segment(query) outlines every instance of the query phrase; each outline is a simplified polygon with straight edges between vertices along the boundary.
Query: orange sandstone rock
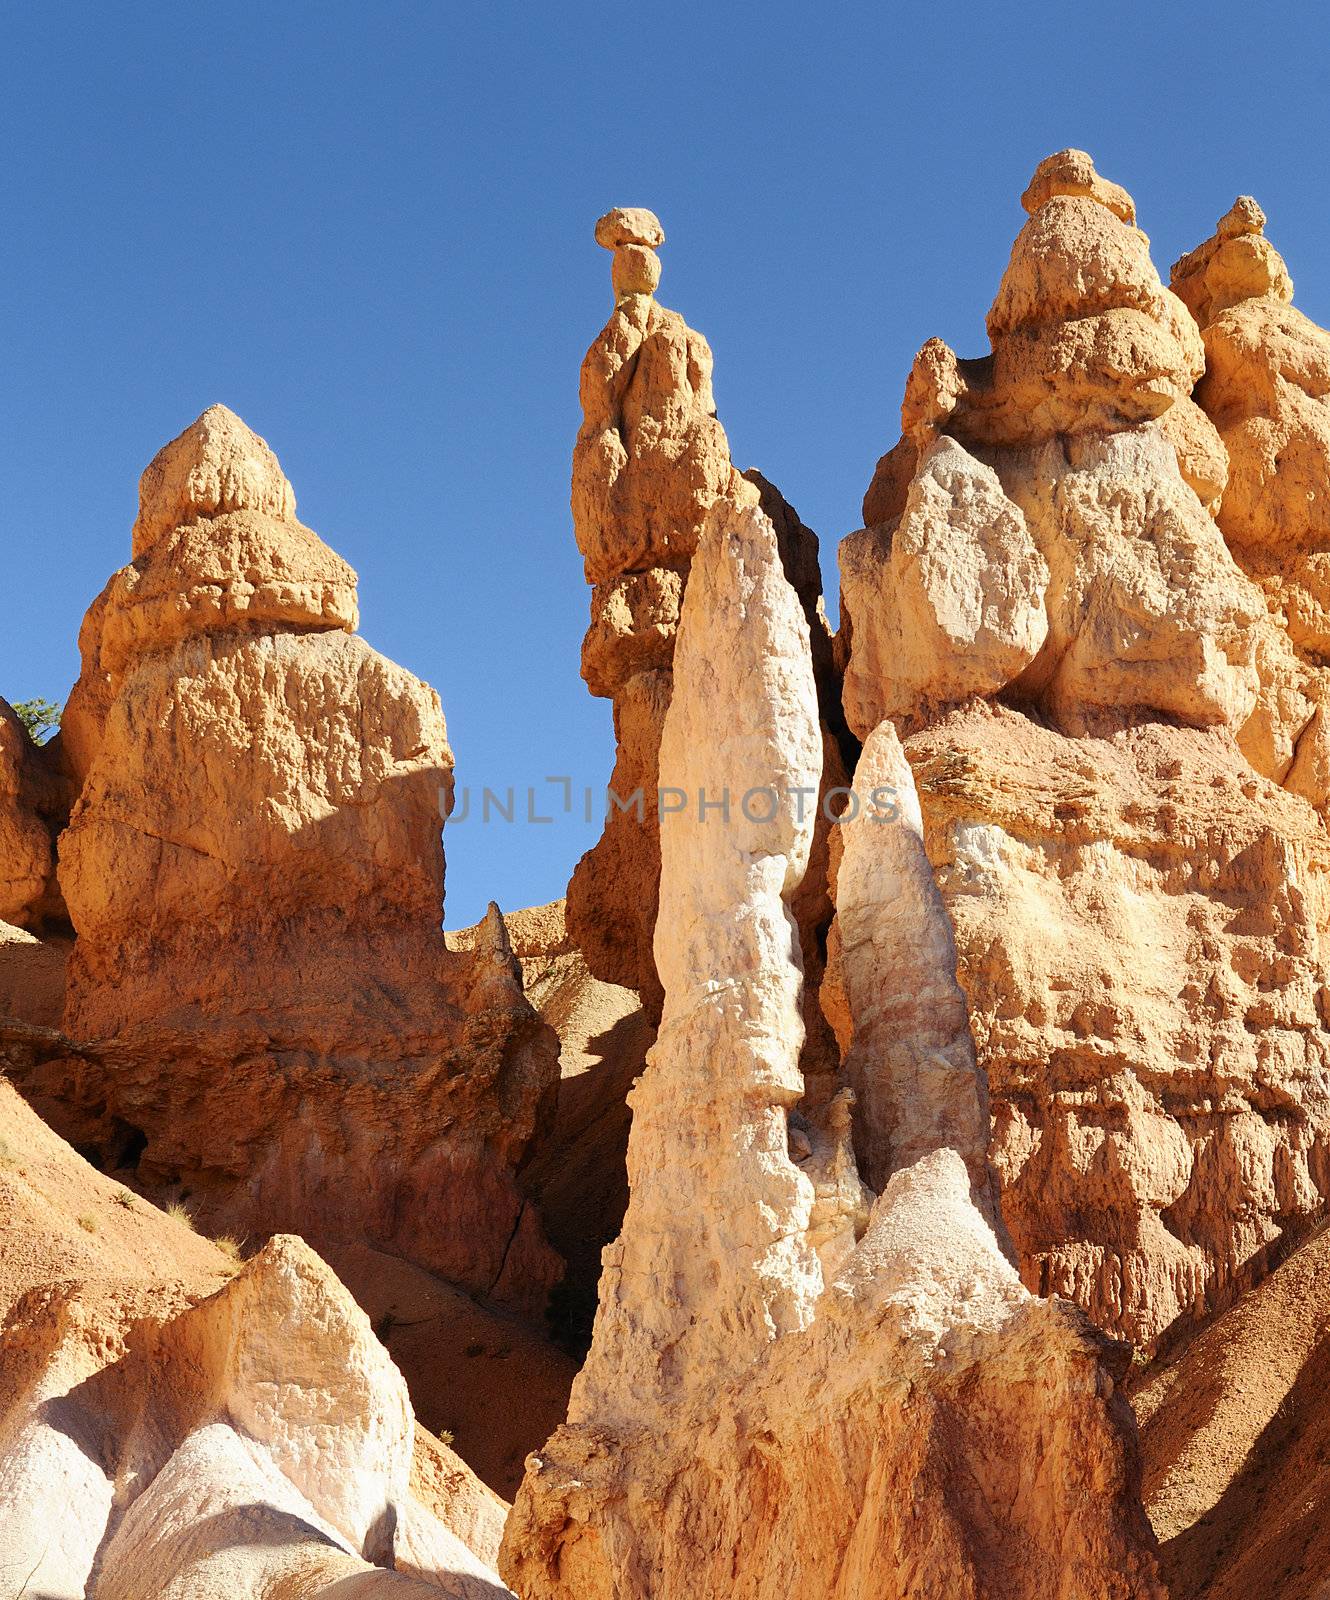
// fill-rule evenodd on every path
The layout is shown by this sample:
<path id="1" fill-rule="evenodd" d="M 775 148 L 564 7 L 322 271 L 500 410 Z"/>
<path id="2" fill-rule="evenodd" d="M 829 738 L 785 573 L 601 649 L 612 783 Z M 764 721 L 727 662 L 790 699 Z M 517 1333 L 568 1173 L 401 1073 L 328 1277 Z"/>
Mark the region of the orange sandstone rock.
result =
<path id="1" fill-rule="evenodd" d="M 1029 1287 L 1077 1300 L 1106 1329 L 1149 1349 L 1172 1327 L 1177 1335 L 1259 1277 L 1287 1231 L 1306 1227 L 1321 1212 L 1330 1139 L 1330 1055 L 1321 1018 L 1330 990 L 1318 930 L 1330 869 L 1330 842 L 1306 805 L 1255 775 L 1228 738 L 1152 723 L 1103 738 L 1068 739 L 1012 711 L 977 707 L 953 714 L 906 742 L 922 802 L 928 852 L 955 931 L 960 977 L 993 1101 L 993 1156 L 1004 1212 Z"/>
<path id="2" fill-rule="evenodd" d="M 841 545 L 843 611 L 849 618 L 844 708 L 852 728 L 866 738 L 888 716 L 903 734 L 919 787 L 927 848 L 957 940 L 959 976 L 991 1098 L 1001 1208 L 1029 1288 L 1072 1297 L 1103 1327 L 1149 1348 L 1229 1302 L 1323 1208 L 1330 1122 L 1319 933 L 1328 841 L 1305 797 L 1323 806 L 1330 765 L 1318 685 L 1297 652 L 1313 632 L 1314 602 L 1294 599 L 1287 531 L 1275 532 L 1281 489 L 1297 501 L 1296 471 L 1265 495 L 1265 522 L 1233 520 L 1259 475 L 1244 431 L 1319 405 L 1319 345 L 1298 333 L 1271 252 L 1255 245 L 1257 214 L 1241 206 L 1215 241 L 1174 269 L 1186 306 L 1218 306 L 1255 280 L 1269 292 L 1218 311 L 1205 330 L 1205 379 L 1183 301 L 1160 285 L 1129 203 L 1076 152 L 1042 163 L 1024 201 L 1029 214 L 989 317 L 993 356 L 967 363 L 935 339 L 919 352 L 902 407 L 903 442 L 880 462 L 864 508 L 880 519 Z"/>
<path id="3" fill-rule="evenodd" d="M 658 1600 L 703 1594 L 848 1600 L 871 1593 L 984 1593 L 993 1596 L 1159 1597 L 1150 1534 L 1136 1499 L 1128 1418 L 1083 1321 L 1067 1307 L 1033 1299 L 1021 1286 L 974 1198 L 969 1162 L 984 1170 L 982 1094 L 958 1005 L 933 1037 L 901 1038 L 902 1061 L 863 1061 L 860 1075 L 873 1129 L 911 1125 L 912 1134 L 880 1163 L 886 1187 L 868 1201 L 851 1151 L 800 1147 L 792 1114 L 800 1096 L 800 941 L 790 905 L 812 848 L 813 821 L 788 805 L 717 828 L 690 811 L 668 819 L 662 834 L 662 909 L 655 946 L 666 995 L 661 1032 L 632 1098 L 631 1195 L 622 1235 L 607 1253 L 592 1351 L 574 1386 L 568 1421 L 531 1460 L 501 1547 L 501 1571 L 524 1600 L 612 1600 L 649 1593 Z M 684 786 L 816 788 L 821 757 L 818 706 L 804 615 L 781 571 L 772 523 L 751 505 L 719 502 L 703 528 L 683 611 L 660 759 L 666 780 Z M 909 899 L 920 964 L 945 959 L 947 943 L 915 825 L 865 826 L 846 842 L 838 879 L 863 886 L 856 908 L 880 893 Z M 851 937 L 843 951 L 851 1008 L 888 992 L 903 1016 L 914 968 L 898 973 L 896 951 Z M 861 762 L 866 776 L 909 779 L 897 745 Z M 894 1042 L 864 1008 L 856 1019 L 865 1053 Z M 942 1080 L 958 1091 L 923 1101 Z M 710 737 L 722 715 L 730 734 Z"/>
<path id="4" fill-rule="evenodd" d="M 1326 1400 L 1330 1359 L 1330 1235 L 1322 1228 L 1264 1281 L 1205 1329 L 1174 1360 L 1157 1362 L 1133 1384 L 1133 1404 L 1140 1422 L 1146 1504 L 1161 1545 L 1161 1564 L 1173 1600 L 1259 1600 L 1275 1591 L 1282 1600 L 1316 1600 L 1330 1556 L 1330 1527 L 1325 1512 L 1330 1491 L 1330 1423 Z"/>
<path id="5" fill-rule="evenodd" d="M 994 353 L 982 361 L 961 361 L 939 340 L 928 341 L 916 360 L 902 409 L 903 442 L 880 463 L 864 511 L 882 519 L 841 545 L 842 599 L 851 621 L 844 705 L 851 728 L 863 739 L 886 714 L 897 718 L 1004 691 L 1044 709 L 1071 732 L 1130 711 L 1167 714 L 1194 725 L 1244 726 L 1256 702 L 1263 607 L 1204 510 L 1223 491 L 1224 446 L 1189 396 L 1204 357 L 1187 309 L 1163 286 L 1115 185 L 1099 191 L 1087 156 L 1067 151 L 1043 164 L 1025 200 L 1030 211 L 988 318 Z M 1178 422 L 1158 421 L 1182 405 Z"/>
<path id="6" fill-rule="evenodd" d="M 40 919 L 49 898 L 54 869 L 51 833 L 39 810 L 39 792 L 42 780 L 38 764 L 38 753 L 19 718 L 7 703 L 0 699 L 0 922 L 26 928 Z"/>
<path id="7" fill-rule="evenodd" d="M 671 690 L 671 662 L 684 590 L 702 522 L 719 497 L 766 506 L 781 530 L 782 553 L 812 619 L 821 616 L 817 540 L 764 478 L 736 473 L 714 403 L 711 350 L 704 338 L 653 298 L 661 273 L 655 249 L 665 238 L 657 218 L 640 208 L 617 208 L 596 223 L 596 241 L 613 252 L 614 312 L 584 358 L 580 377 L 583 420 L 574 449 L 572 483 L 573 524 L 592 592 L 591 621 L 582 647 L 582 674 L 592 693 L 614 700 L 616 755 L 602 838 L 580 861 L 567 890 L 568 930 L 598 979 L 638 990 L 651 1014 L 659 1014 L 661 991 L 651 953 L 658 897 L 659 841 L 657 753 Z M 829 682 L 834 671 L 825 617 L 815 623 L 820 674 Z"/>
<path id="8" fill-rule="evenodd" d="M 1324 507 L 1330 476 L 1330 336 L 1291 305 L 1293 284 L 1282 259 L 1263 235 L 1264 214 L 1254 200 L 1242 196 L 1220 223 L 1215 236 L 1175 264 L 1172 279 L 1202 328 L 1208 366 L 1195 396 L 1220 434 L 1231 465 L 1218 519 L 1235 557 L 1264 593 L 1271 624 L 1258 655 L 1261 686 L 1257 707 L 1239 737 L 1256 769 L 1304 796 L 1324 814 L 1330 802 L 1330 776 L 1324 756 L 1327 699 L 1330 685 L 1324 666 L 1330 642 L 1330 558 L 1324 526 Z"/>
<path id="9" fill-rule="evenodd" d="M 294 516 L 292 496 L 268 447 L 231 414 L 216 407 L 163 451 L 144 475 L 134 562 L 109 582 L 84 631 L 82 791 L 61 841 L 60 877 L 78 937 L 70 968 L 64 1028 L 77 1040 L 115 1041 L 117 1068 L 46 1066 L 27 1087 L 59 1125 L 113 1159 L 135 1148 L 140 1178 L 161 1193 L 186 1193 L 208 1227 L 250 1236 L 282 1231 L 386 1247 L 473 1291 L 536 1310 L 560 1268 L 513 1176 L 558 1077 L 554 1039 L 528 1006 L 497 912 L 484 948 L 456 955 L 444 947 L 442 822 L 452 798 L 452 760 L 437 694 L 356 637 L 355 574 Z"/>

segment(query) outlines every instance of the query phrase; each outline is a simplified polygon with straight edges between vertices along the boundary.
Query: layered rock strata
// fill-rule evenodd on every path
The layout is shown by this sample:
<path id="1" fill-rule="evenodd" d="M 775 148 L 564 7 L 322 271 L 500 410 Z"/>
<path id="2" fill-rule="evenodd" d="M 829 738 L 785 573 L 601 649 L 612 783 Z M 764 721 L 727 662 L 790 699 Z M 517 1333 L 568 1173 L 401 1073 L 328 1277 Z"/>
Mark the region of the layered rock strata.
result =
<path id="1" fill-rule="evenodd" d="M 672 689 L 672 658 L 684 591 L 703 520 L 721 497 L 764 506 L 778 525 L 783 557 L 818 634 L 818 660 L 826 675 L 833 674 L 829 633 L 822 617 L 817 541 L 770 483 L 753 473 L 749 484 L 734 469 L 712 391 L 713 356 L 705 338 L 655 299 L 664 233 L 656 216 L 639 208 L 617 208 L 596 223 L 596 241 L 613 252 L 614 313 L 583 359 L 580 388 L 583 418 L 573 455 L 572 508 L 576 538 L 592 593 L 591 620 L 582 647 L 582 675 L 592 693 L 613 700 L 616 754 L 602 839 L 578 864 L 566 896 L 569 931 L 596 979 L 637 990 L 652 1017 L 660 1015 L 661 991 L 652 953 L 659 880 L 659 743 Z"/>
<path id="2" fill-rule="evenodd" d="M 1028 215 L 988 318 L 992 355 L 963 362 L 938 340 L 923 347 L 906 386 L 902 441 L 880 462 L 863 507 L 868 526 L 841 545 L 847 718 L 860 736 L 892 718 L 918 779 L 928 851 L 956 934 L 961 982 L 993 1104 L 993 1160 L 1026 1285 L 1076 1299 L 1101 1326 L 1146 1348 L 1231 1299 L 1320 1211 L 1330 1187 L 1330 1061 L 1323 1021 L 1326 836 L 1292 771 L 1295 746 L 1315 711 L 1262 565 L 1244 552 L 1255 537 L 1242 506 L 1253 424 L 1232 416 L 1224 328 L 1291 324 L 1284 272 L 1241 204 L 1213 242 L 1175 268 L 1176 294 L 1162 287 L 1125 192 L 1099 178 L 1085 154 L 1068 150 L 1041 164 L 1023 201 Z M 1285 403 L 1285 380 L 1270 375 L 1242 401 L 1247 417 Z M 1307 733 L 1302 771 L 1315 769 L 1315 734 Z"/>
<path id="3" fill-rule="evenodd" d="M 812 817 L 790 803 L 795 790 L 817 786 L 822 748 L 806 620 L 780 569 L 772 524 L 753 506 L 719 502 L 703 527 L 684 607 L 660 762 L 669 782 L 777 800 L 733 811 L 727 826 L 693 808 L 667 820 L 656 953 L 667 996 L 659 1037 L 631 1099 L 630 1200 L 621 1238 L 607 1252 L 592 1352 L 574 1387 L 568 1422 L 531 1461 L 505 1535 L 500 1568 L 522 1599 L 698 1595 L 842 1597 L 878 1592 L 1157 1596 L 1150 1536 L 1135 1498 L 1127 1417 L 1079 1313 L 1025 1292 L 974 1197 L 987 1192 L 981 1088 L 956 1004 L 936 1029 L 920 1009 L 915 1036 L 902 1028 L 896 1064 L 867 1056 L 896 1037 L 863 998 L 905 1018 L 915 970 L 884 945 L 854 936 L 844 941 L 845 991 L 860 1008 L 860 1083 L 871 1127 L 886 1130 L 880 1196 L 866 1190 L 849 1147 L 848 1116 L 837 1149 L 797 1149 L 790 1120 L 800 1097 L 800 938 L 790 906 L 812 847 Z M 913 896 L 928 879 L 910 796 L 896 827 L 865 821 L 846 843 L 839 876 L 849 921 L 873 920 L 878 894 Z M 884 777 L 908 791 L 909 775 L 888 727 L 864 755 L 861 803 Z M 948 949 L 935 894 L 913 906 L 921 962 Z M 916 1107 L 916 1086 L 942 1083 L 946 1093 Z"/>
<path id="4" fill-rule="evenodd" d="M 437 694 L 358 638 L 354 572 L 294 516 L 294 497 L 270 449 L 232 414 L 217 406 L 162 451 L 143 476 L 132 563 L 112 577 L 83 628 L 84 668 L 66 719 L 67 757 L 82 787 L 60 847 L 60 880 L 77 934 L 63 1022 L 71 1038 L 113 1048 L 46 1063 L 25 1088 L 63 1132 L 162 1195 L 182 1197 L 209 1230 L 256 1236 L 278 1231 L 383 1246 L 470 1290 L 535 1311 L 560 1269 L 514 1176 L 557 1083 L 557 1043 L 527 1003 L 497 910 L 476 950 L 450 953 L 441 932 L 444 863 L 440 830 L 452 797 L 451 758 Z"/>

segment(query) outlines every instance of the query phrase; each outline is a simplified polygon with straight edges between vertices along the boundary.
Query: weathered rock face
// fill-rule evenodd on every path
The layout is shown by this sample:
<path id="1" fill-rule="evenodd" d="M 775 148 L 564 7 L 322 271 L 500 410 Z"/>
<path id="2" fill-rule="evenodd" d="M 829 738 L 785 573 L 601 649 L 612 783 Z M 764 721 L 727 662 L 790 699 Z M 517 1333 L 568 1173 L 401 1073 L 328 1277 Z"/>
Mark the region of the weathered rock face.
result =
<path id="1" fill-rule="evenodd" d="M 347 1292 L 318 1257 L 296 1238 L 275 1238 L 239 1270 L 223 1252 L 86 1166 L 27 1110 L 7 1086 L 0 1086 L 0 1122 L 8 1155 L 0 1179 L 0 1212 L 7 1242 L 0 1283 L 0 1566 L 25 1578 L 29 1592 L 66 1600 L 137 1600 L 143 1596 L 352 1594 L 490 1600 L 505 1593 L 490 1568 L 504 1509 L 441 1443 L 416 1434 L 404 1383 Z"/>
<path id="2" fill-rule="evenodd" d="M 1239 738 L 1256 769 L 1308 799 L 1324 815 L 1330 802 L 1330 746 L 1326 746 L 1330 678 L 1324 667 L 1330 645 L 1330 543 L 1322 510 L 1330 487 L 1330 336 L 1291 305 L 1293 284 L 1283 261 L 1263 234 L 1264 214 L 1251 197 L 1241 197 L 1218 225 L 1217 235 L 1174 265 L 1172 280 L 1202 328 L 1208 366 L 1195 398 L 1218 429 L 1230 462 L 1218 518 L 1231 550 L 1265 597 L 1271 623 L 1258 657 L 1262 688 L 1257 708 Z"/>
<path id="3" fill-rule="evenodd" d="M 1018 506 L 1006 495 L 995 472 L 945 435 L 925 449 L 900 518 L 848 538 L 841 551 L 842 586 L 858 625 L 853 624 L 851 668 L 845 692 L 859 731 L 865 736 L 886 716 L 909 717 L 923 696 L 950 701 L 994 693 L 1019 676 L 1038 654 L 1050 627 L 1044 604 L 1050 572 Z"/>
<path id="4" fill-rule="evenodd" d="M 54 883 L 54 859 L 50 830 L 41 812 L 49 782 L 40 767 L 38 752 L 17 715 L 7 703 L 0 699 L 0 922 L 26 928 L 39 923 L 50 908 Z"/>
<path id="5" fill-rule="evenodd" d="M 581 376 L 582 423 L 573 456 L 572 507 L 576 536 L 592 591 L 591 622 L 582 647 L 582 674 L 592 694 L 613 699 L 616 753 L 603 837 L 578 865 L 567 893 L 569 931 L 597 979 L 639 991 L 650 1014 L 659 1015 L 662 993 L 652 953 L 659 884 L 658 752 L 671 692 L 674 643 L 690 565 L 707 512 L 722 497 L 764 506 L 779 526 L 783 559 L 819 633 L 819 662 L 831 673 L 830 635 L 821 616 L 817 541 L 769 483 L 754 473 L 749 483 L 735 471 L 712 391 L 713 356 L 705 338 L 655 300 L 664 232 L 652 212 L 620 207 L 598 221 L 595 238 L 613 253 L 614 312 L 583 361 Z"/>
<path id="6" fill-rule="evenodd" d="M 82 767 L 82 791 L 61 844 L 60 877 L 77 933 L 64 1022 L 72 1038 L 114 1044 L 115 1067 L 87 1056 L 48 1066 L 27 1089 L 61 1128 L 115 1160 L 136 1146 L 140 1180 L 182 1194 L 210 1230 L 250 1234 L 297 1229 L 307 1237 L 381 1244 L 472 1290 L 536 1307 L 559 1269 L 513 1176 L 557 1078 L 556 1043 L 526 1002 L 497 911 L 481 949 L 451 954 L 440 931 L 443 895 L 442 815 L 451 802 L 451 758 L 437 694 L 355 637 L 355 574 L 294 516 L 294 499 L 269 448 L 224 408 L 215 408 L 162 452 L 144 476 L 133 563 L 113 577 L 84 625 L 84 673 L 73 700 L 72 764 Z"/>
<path id="7" fill-rule="evenodd" d="M 852 619 L 844 703 L 850 726 L 862 738 L 885 716 L 916 724 L 947 704 L 1008 691 L 1075 733 L 1127 714 L 1163 714 L 1192 725 L 1243 727 L 1257 699 L 1256 654 L 1264 609 L 1196 497 L 1196 483 L 1212 499 L 1222 445 L 1188 398 L 1204 356 L 1185 308 L 1160 282 L 1122 191 L 1099 180 L 1082 152 L 1064 152 L 1041 165 L 1024 200 L 1029 212 L 988 320 L 993 355 L 963 363 L 939 340 L 929 341 L 915 362 L 902 411 L 904 439 L 881 463 L 865 500 L 866 529 L 841 545 L 842 603 Z M 1181 432 L 1156 420 L 1182 407 L 1187 415 Z"/>
<path id="8" fill-rule="evenodd" d="M 854 1597 L 881 1592 L 1157 1596 L 1150 1536 L 1135 1498 L 1125 1413 L 1078 1313 L 1024 1291 L 974 1198 L 988 1194 L 982 1090 L 955 991 L 933 967 L 950 942 L 922 852 L 911 790 L 897 826 L 866 820 L 850 828 L 839 869 L 850 931 L 841 953 L 869 1139 L 880 1136 L 881 1196 L 866 1191 L 848 1146 L 848 1115 L 829 1123 L 839 1149 L 793 1140 L 792 1111 L 800 1099 L 800 948 L 791 904 L 812 845 L 812 818 L 792 796 L 818 784 L 822 746 L 806 619 L 780 569 L 772 524 L 752 506 L 719 502 L 704 525 L 685 600 L 660 762 L 667 782 L 750 798 L 722 826 L 695 807 L 666 820 L 656 958 L 667 992 L 660 1036 L 632 1098 L 631 1196 L 621 1238 L 608 1252 L 592 1352 L 574 1387 L 568 1422 L 531 1463 L 505 1534 L 500 1566 L 523 1600 L 696 1595 Z M 876 898 L 920 893 L 908 912 L 920 949 L 898 974 L 896 949 L 861 934 L 886 909 Z M 863 755 L 860 803 L 886 781 L 908 791 L 909 774 L 889 726 Z M 910 987 L 927 964 L 933 989 L 911 1009 Z M 723 710 L 727 737 L 708 738 Z"/>
<path id="9" fill-rule="evenodd" d="M 989 1160 L 989 1113 L 986 1084 L 977 1067 L 964 993 L 956 979 L 957 956 L 952 927 L 925 851 L 920 846 L 922 819 L 914 782 L 892 724 L 884 721 L 866 743 L 855 773 L 855 812 L 840 823 L 834 952 L 831 988 L 841 991 L 845 1074 L 857 1100 L 856 1145 L 868 1184 L 880 1192 L 891 1174 L 942 1148 L 957 1153 L 967 1165 L 977 1206 L 992 1226 L 999 1211 Z"/>
<path id="10" fill-rule="evenodd" d="M 1013 711 L 981 706 L 955 713 L 909 741 L 934 871 L 953 923 L 974 1032 L 993 1096 L 993 1159 L 1001 1181 L 1003 1210 L 1029 1287 L 1079 1301 L 1101 1325 L 1148 1346 L 1171 1324 L 1227 1300 L 1259 1272 L 1286 1228 L 1319 1212 L 1330 1175 L 1330 1055 L 1321 1021 L 1328 977 L 1319 945 L 1330 873 L 1330 847 L 1309 808 L 1254 774 L 1230 740 L 1152 723 L 1102 739 L 1067 739 Z"/>
<path id="11" fill-rule="evenodd" d="M 1330 1062 L 1323 1022 L 1326 837 L 1311 809 L 1251 771 L 1285 781 L 1294 757 L 1288 719 L 1313 715 L 1287 639 L 1270 614 L 1228 516 L 1244 438 L 1209 394 L 1224 363 L 1215 356 L 1193 403 L 1202 362 L 1186 307 L 1239 318 L 1227 300 L 1261 270 L 1271 317 L 1285 315 L 1282 265 L 1250 231 L 1202 248 L 1174 272 L 1180 299 L 1160 285 L 1128 196 L 1099 178 L 1081 152 L 1065 152 L 1042 163 L 1023 201 L 1029 214 L 989 317 L 993 356 L 964 363 L 936 340 L 923 348 L 906 388 L 902 442 L 882 460 L 864 506 L 874 524 L 842 545 L 843 606 L 850 618 L 845 712 L 857 733 L 894 718 L 918 781 L 927 847 L 956 936 L 960 977 L 990 1094 L 1002 1208 L 1028 1287 L 1075 1298 L 1101 1326 L 1151 1348 L 1172 1324 L 1223 1304 L 1261 1270 L 1283 1235 L 1306 1225 L 1330 1194 Z"/>

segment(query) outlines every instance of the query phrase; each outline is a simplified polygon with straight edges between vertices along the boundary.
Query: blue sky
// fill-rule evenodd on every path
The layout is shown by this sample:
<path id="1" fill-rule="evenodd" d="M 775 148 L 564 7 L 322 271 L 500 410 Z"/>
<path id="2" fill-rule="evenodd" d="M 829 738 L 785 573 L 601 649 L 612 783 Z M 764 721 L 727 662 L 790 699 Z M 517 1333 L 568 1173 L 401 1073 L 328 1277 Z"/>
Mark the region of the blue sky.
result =
<path id="1" fill-rule="evenodd" d="M 716 355 L 716 395 L 739 465 L 760 465 L 819 533 L 833 590 L 835 542 L 853 527 L 875 458 L 896 439 L 900 391 L 916 348 L 936 333 L 970 356 L 987 350 L 982 322 L 1021 219 L 1018 197 L 1039 157 L 1071 143 L 1132 192 L 1161 269 L 1204 236 L 1239 191 L 1258 196 L 1308 315 L 1330 324 L 1328 11 L 1315 4 L 830 6 L 725 3 L 632 6 L 453 3 L 154 5 L 8 7 L 0 28 L 3 248 L 0 252 L 0 529 L 4 566 L 0 695 L 63 697 L 77 673 L 77 623 L 111 571 L 127 559 L 139 472 L 160 446 L 215 400 L 229 404 L 274 446 L 296 490 L 301 515 L 360 571 L 363 635 L 440 690 L 463 785 L 524 788 L 554 773 L 601 785 L 613 754 L 608 703 L 590 699 L 577 673 L 587 599 L 567 508 L 579 359 L 609 311 L 609 258 L 591 239 L 594 219 L 612 204 L 650 205 L 666 225 L 662 298 L 708 335 Z M 597 829 L 579 816 L 553 825 L 464 824 L 448 833 L 448 924 L 473 920 L 491 895 L 507 908 L 554 898 Z"/>

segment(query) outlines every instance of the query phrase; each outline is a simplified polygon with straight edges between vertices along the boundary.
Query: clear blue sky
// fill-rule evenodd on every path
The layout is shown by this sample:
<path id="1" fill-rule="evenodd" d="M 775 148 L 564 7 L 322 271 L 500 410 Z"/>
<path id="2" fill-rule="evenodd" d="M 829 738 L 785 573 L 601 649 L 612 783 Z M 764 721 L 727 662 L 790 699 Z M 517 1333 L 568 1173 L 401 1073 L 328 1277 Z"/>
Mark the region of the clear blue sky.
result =
<path id="1" fill-rule="evenodd" d="M 1330 323 L 1328 15 L 1322 4 L 828 6 L 753 4 L 320 3 L 129 4 L 10 6 L 0 27 L 3 246 L 0 250 L 0 498 L 4 583 L 0 695 L 63 697 L 77 673 L 76 627 L 109 573 L 127 559 L 139 472 L 160 446 L 215 400 L 229 404 L 273 445 L 296 489 L 301 515 L 360 571 L 363 635 L 440 690 L 463 785 L 525 785 L 553 772 L 601 785 L 612 760 L 609 704 L 588 697 L 577 671 L 587 600 L 567 507 L 579 360 L 609 310 L 609 257 L 592 242 L 593 220 L 612 204 L 650 205 L 667 227 L 661 297 L 710 337 L 718 402 L 739 465 L 760 465 L 821 535 L 828 576 L 878 454 L 895 440 L 902 384 L 917 346 L 936 333 L 970 356 L 986 351 L 982 322 L 1022 216 L 1017 199 L 1039 157 L 1070 143 L 1131 190 L 1163 271 L 1243 191 L 1259 197 L 1309 315 Z M 597 828 L 576 821 L 558 826 L 463 825 L 447 834 L 449 925 L 475 919 L 491 895 L 507 908 L 556 897 Z"/>

